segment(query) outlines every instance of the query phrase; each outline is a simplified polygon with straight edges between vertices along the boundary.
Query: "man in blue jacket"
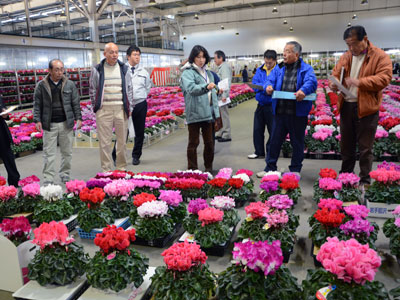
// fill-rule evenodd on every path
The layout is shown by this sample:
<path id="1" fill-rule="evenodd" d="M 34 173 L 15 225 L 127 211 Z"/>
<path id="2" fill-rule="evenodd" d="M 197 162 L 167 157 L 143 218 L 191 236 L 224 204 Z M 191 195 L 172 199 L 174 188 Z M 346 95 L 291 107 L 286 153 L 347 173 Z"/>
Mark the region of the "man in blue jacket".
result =
<path id="1" fill-rule="evenodd" d="M 271 137 L 273 123 L 272 102 L 271 96 L 267 94 L 265 90 L 255 89 L 253 90 L 257 93 L 255 97 L 258 103 L 254 116 L 253 131 L 253 141 L 255 152 L 247 156 L 249 159 L 264 158 L 266 152 L 268 153 Z M 276 67 L 277 55 L 276 51 L 272 50 L 268 50 L 264 52 L 264 59 L 265 63 L 259 68 L 258 67 L 252 80 L 253 84 L 262 86 L 267 82 L 267 78 L 275 67 Z M 265 127 L 267 127 L 269 138 L 265 147 L 264 140 Z"/>
<path id="2" fill-rule="evenodd" d="M 270 148 L 267 155 L 265 170 L 256 174 L 260 178 L 264 176 L 267 171 L 277 171 L 277 163 L 282 145 L 288 133 L 293 150 L 291 162 L 289 168 L 291 172 L 300 174 L 304 157 L 304 143 L 305 131 L 308 119 L 308 115 L 312 106 L 312 102 L 304 100 L 305 96 L 315 92 L 317 87 L 317 80 L 312 67 L 304 62 L 300 57 L 302 48 L 300 44 L 294 40 L 286 44 L 283 55 L 284 59 L 284 66 L 281 68 L 275 68 L 271 73 L 263 87 L 270 96 L 274 90 L 294 93 L 297 101 L 291 100 L 272 98 L 272 103 L 274 118 L 274 124 L 271 139 Z"/>

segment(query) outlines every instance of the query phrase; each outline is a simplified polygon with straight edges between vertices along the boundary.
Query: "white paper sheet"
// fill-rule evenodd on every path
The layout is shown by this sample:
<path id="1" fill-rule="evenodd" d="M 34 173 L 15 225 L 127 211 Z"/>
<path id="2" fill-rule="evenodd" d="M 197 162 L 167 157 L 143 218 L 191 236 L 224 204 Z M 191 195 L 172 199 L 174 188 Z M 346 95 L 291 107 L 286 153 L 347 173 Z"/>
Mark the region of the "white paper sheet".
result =
<path id="1" fill-rule="evenodd" d="M 11 106 L 4 111 L 0 113 L 0 116 L 6 115 L 15 110 L 18 106 L 19 105 L 13 105 L 15 106 Z"/>
<path id="2" fill-rule="evenodd" d="M 353 99 L 358 97 L 353 94 L 338 81 L 337 78 L 329 74 L 328 79 L 337 86 L 338 90 L 344 94 L 347 99 Z"/>
<path id="3" fill-rule="evenodd" d="M 219 108 L 220 107 L 226 105 L 230 103 L 231 103 L 231 101 L 229 97 L 225 99 L 227 100 L 224 102 L 221 100 L 218 101 Z"/>
<path id="4" fill-rule="evenodd" d="M 223 90 L 224 91 L 230 90 L 229 89 L 229 82 L 228 78 L 226 78 L 218 82 L 218 88 Z"/>

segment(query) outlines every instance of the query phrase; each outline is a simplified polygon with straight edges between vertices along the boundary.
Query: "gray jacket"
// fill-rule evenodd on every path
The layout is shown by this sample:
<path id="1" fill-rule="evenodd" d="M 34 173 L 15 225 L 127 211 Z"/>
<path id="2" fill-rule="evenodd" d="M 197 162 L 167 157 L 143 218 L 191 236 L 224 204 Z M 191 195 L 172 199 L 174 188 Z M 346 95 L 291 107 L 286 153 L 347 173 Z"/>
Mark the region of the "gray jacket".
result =
<path id="1" fill-rule="evenodd" d="M 146 99 L 150 91 L 151 85 L 152 87 L 151 82 L 149 74 L 142 66 L 136 66 L 134 72 L 132 76 L 131 66 L 127 61 L 126 65 L 129 67 L 132 78 L 133 98 L 133 106 L 131 103 L 131 107 L 142 102 L 146 101 Z"/>
<path id="2" fill-rule="evenodd" d="M 90 76 L 89 85 L 89 94 L 93 108 L 94 112 L 97 112 L 102 106 L 103 102 L 104 82 L 104 68 L 105 58 L 100 63 L 93 68 Z M 125 64 L 118 60 L 117 62 L 120 67 L 122 82 L 122 89 L 124 110 L 128 118 L 129 112 L 133 110 L 134 103 L 133 101 L 133 97 L 132 82 L 131 73 L 128 68 Z"/>
<path id="3" fill-rule="evenodd" d="M 228 98 L 229 96 L 232 80 L 232 71 L 228 63 L 224 62 L 218 67 L 217 75 L 219 76 L 219 77 L 221 81 L 227 78 L 228 78 L 229 86 L 229 90 L 224 91 L 219 97 L 220 98 Z"/>
<path id="4" fill-rule="evenodd" d="M 39 82 L 35 88 L 33 108 L 34 118 L 33 117 L 34 122 L 41 122 L 43 130 L 50 131 L 50 126 L 52 114 L 52 101 L 51 90 L 49 80 L 49 74 L 44 79 Z M 74 83 L 63 75 L 62 82 L 62 102 L 64 109 L 68 128 L 73 128 L 75 120 L 82 120 L 80 105 L 80 97 L 77 89 Z"/>

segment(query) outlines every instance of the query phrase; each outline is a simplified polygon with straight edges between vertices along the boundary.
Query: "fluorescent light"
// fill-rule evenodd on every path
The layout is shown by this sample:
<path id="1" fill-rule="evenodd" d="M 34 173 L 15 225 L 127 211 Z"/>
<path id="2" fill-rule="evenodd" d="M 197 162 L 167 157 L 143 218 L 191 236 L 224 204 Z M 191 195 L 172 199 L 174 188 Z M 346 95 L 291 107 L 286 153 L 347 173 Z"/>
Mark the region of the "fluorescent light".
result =
<path id="1" fill-rule="evenodd" d="M 343 52 L 337 52 L 332 55 L 336 56 L 340 56 L 344 54 Z"/>
<path id="2" fill-rule="evenodd" d="M 392 49 L 385 52 L 388 54 L 395 54 L 400 52 L 400 50 L 398 49 Z"/>
<path id="3" fill-rule="evenodd" d="M 309 57 L 315 58 L 319 57 L 319 54 L 310 54 Z"/>
<path id="4" fill-rule="evenodd" d="M 15 21 L 18 19 L 16 18 L 12 19 L 6 20 L 5 21 L 1 21 L 2 25 L 3 24 Z"/>
<path id="5" fill-rule="evenodd" d="M 0 62 L 0 66 L 5 66 L 6 64 L 6 62 Z"/>
<path id="6" fill-rule="evenodd" d="M 48 58 L 46 57 L 40 57 L 39 56 L 38 61 L 43 62 L 48 62 Z"/>
<path id="7" fill-rule="evenodd" d="M 55 13 L 60 12 L 63 10 L 61 9 L 57 9 L 55 10 L 47 11 L 42 14 L 46 15 Z"/>
<path id="8" fill-rule="evenodd" d="M 277 14 L 278 12 L 278 10 L 275 6 L 272 11 L 273 14 Z"/>

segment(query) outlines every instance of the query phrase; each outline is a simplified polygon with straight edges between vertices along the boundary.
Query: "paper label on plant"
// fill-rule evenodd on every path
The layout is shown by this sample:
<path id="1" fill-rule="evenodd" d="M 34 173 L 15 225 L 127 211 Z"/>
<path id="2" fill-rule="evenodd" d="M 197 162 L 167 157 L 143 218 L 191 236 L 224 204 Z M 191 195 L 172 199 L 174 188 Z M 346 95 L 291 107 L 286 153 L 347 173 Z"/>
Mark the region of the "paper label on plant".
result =
<path id="1" fill-rule="evenodd" d="M 271 226 L 267 223 L 263 226 L 263 227 L 264 230 L 268 230 Z"/>
<path id="2" fill-rule="evenodd" d="M 327 295 L 331 292 L 336 289 L 336 286 L 331 286 L 330 284 L 330 286 L 322 288 L 321 289 L 317 291 L 316 296 L 318 300 L 327 300 Z"/>
<path id="3" fill-rule="evenodd" d="M 139 295 L 138 294 L 142 293 L 142 289 L 139 287 L 140 288 L 135 289 L 137 288 L 133 289 L 133 290 L 129 295 L 129 296 L 128 300 L 132 300 L 137 299 L 135 298 Z"/>
<path id="4" fill-rule="evenodd" d="M 73 198 L 74 196 L 74 194 L 73 193 L 69 193 L 67 196 L 67 198 Z"/>
<path id="5" fill-rule="evenodd" d="M 246 222 L 250 222 L 254 220 L 253 219 L 251 216 L 247 216 L 249 217 L 246 217 L 245 221 L 246 219 Z"/>
<path id="6" fill-rule="evenodd" d="M 281 194 L 283 194 L 283 195 L 287 193 L 287 190 L 283 189 L 281 190 Z"/>

